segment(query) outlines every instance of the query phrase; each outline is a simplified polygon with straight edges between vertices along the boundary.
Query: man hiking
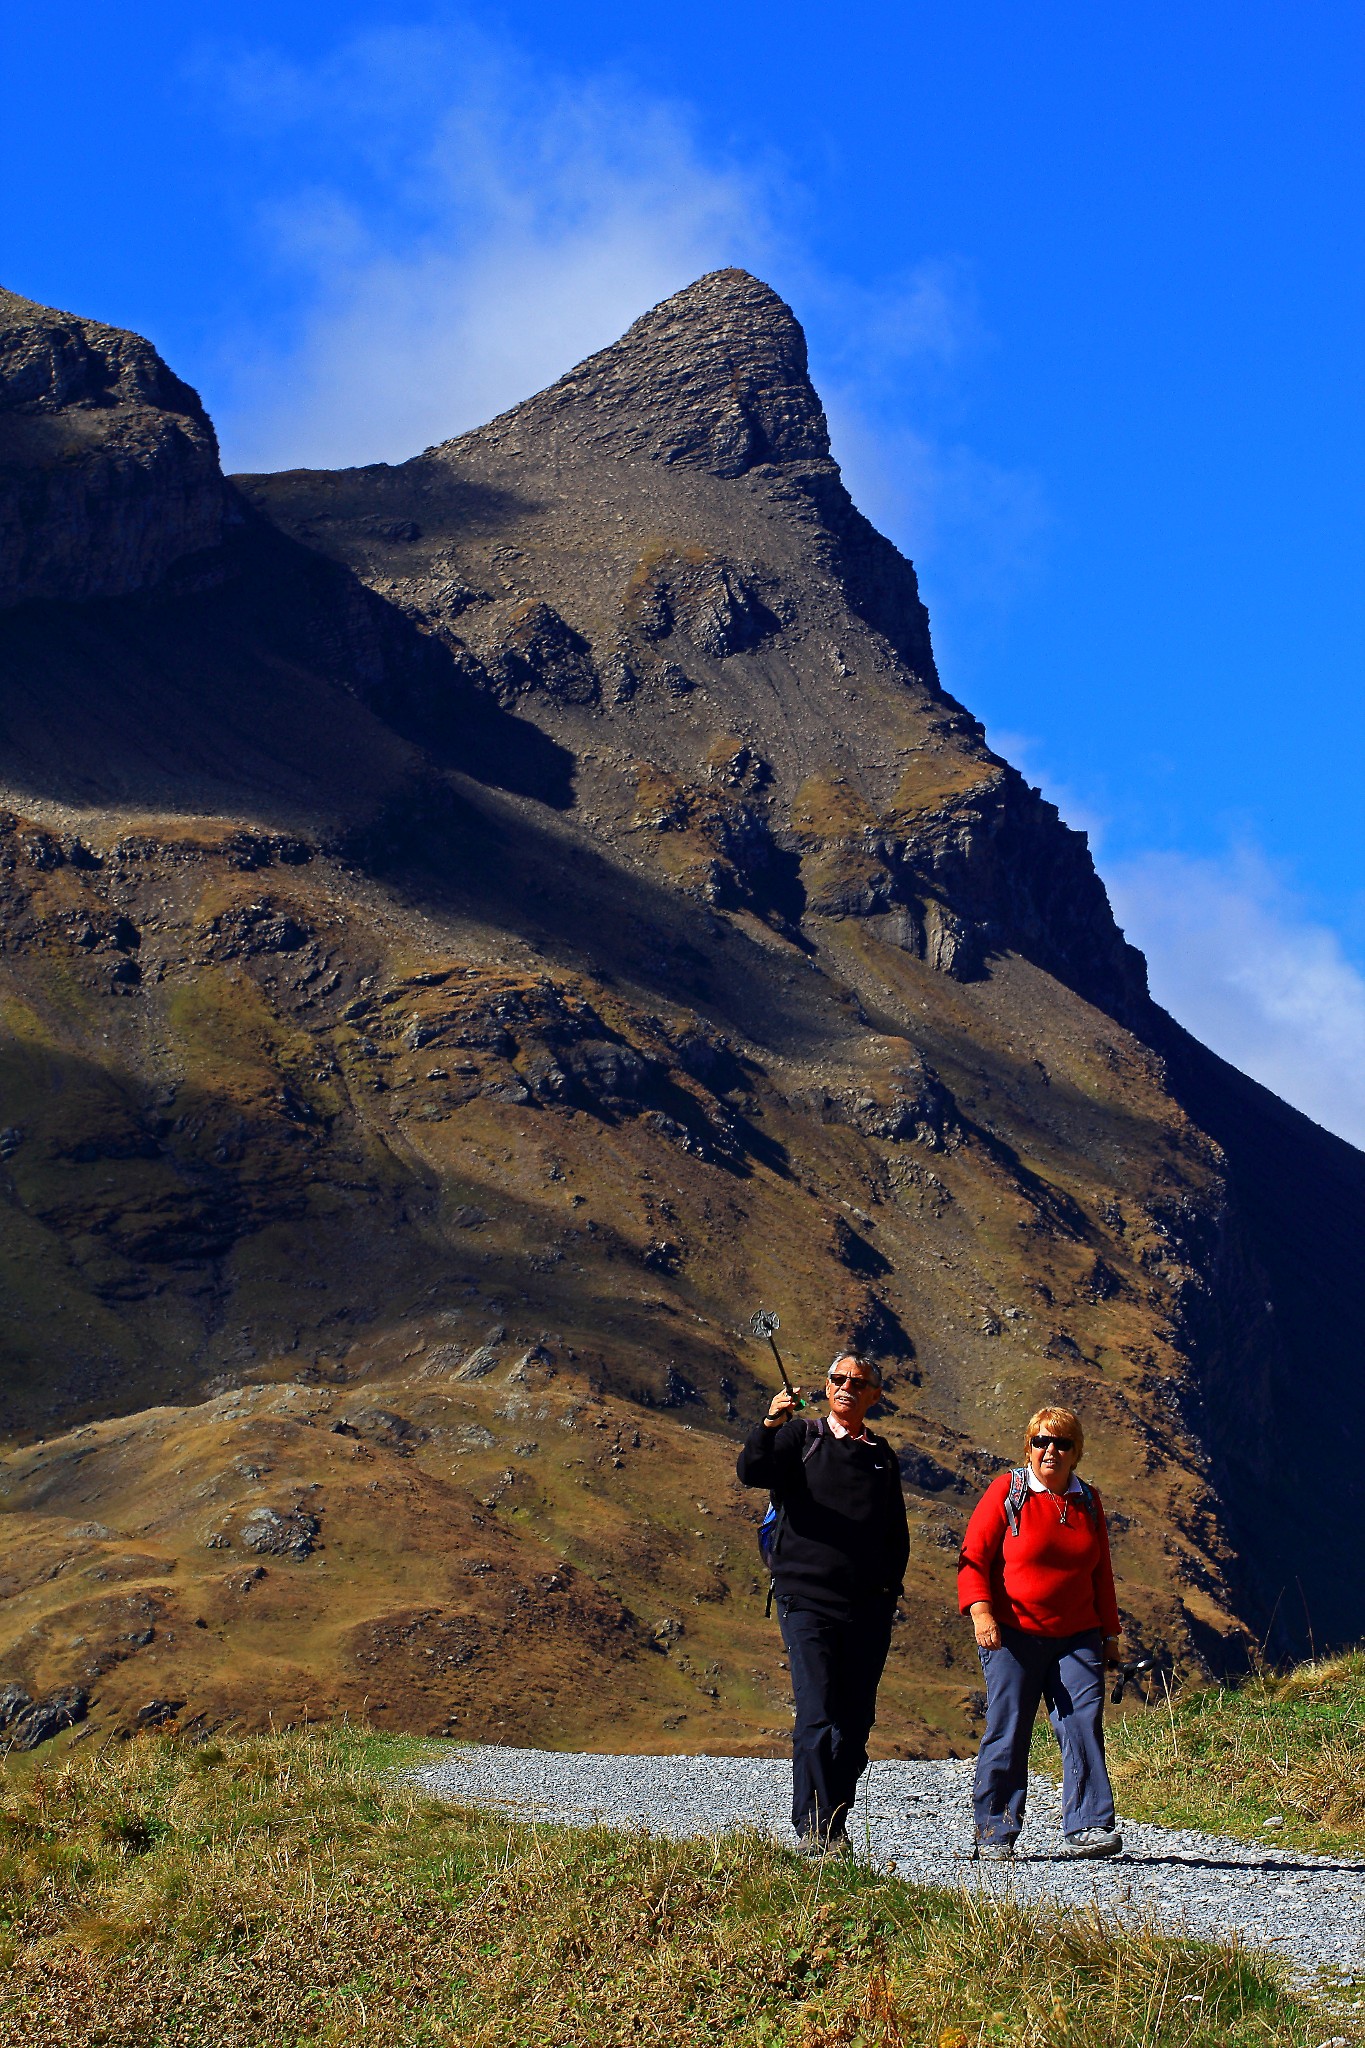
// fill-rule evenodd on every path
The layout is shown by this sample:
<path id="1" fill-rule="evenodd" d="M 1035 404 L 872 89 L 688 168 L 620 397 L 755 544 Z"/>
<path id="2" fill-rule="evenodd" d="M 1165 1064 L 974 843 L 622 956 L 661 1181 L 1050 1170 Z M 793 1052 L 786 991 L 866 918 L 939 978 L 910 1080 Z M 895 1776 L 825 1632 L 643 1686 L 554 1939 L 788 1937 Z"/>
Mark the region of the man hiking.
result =
<path id="1" fill-rule="evenodd" d="M 828 1416 L 817 1421 L 797 1412 L 800 1389 L 779 1393 L 740 1451 L 736 1471 L 742 1484 L 769 1489 L 777 1511 L 770 1560 L 775 1597 L 795 1700 L 793 1817 L 798 1853 L 816 1856 L 846 1849 L 846 1824 L 867 1759 L 866 1745 L 908 1555 L 907 1519 L 898 1463 L 887 1443 L 867 1430 L 864 1419 L 882 1391 L 879 1368 L 845 1352 L 836 1358 L 827 1377 Z"/>

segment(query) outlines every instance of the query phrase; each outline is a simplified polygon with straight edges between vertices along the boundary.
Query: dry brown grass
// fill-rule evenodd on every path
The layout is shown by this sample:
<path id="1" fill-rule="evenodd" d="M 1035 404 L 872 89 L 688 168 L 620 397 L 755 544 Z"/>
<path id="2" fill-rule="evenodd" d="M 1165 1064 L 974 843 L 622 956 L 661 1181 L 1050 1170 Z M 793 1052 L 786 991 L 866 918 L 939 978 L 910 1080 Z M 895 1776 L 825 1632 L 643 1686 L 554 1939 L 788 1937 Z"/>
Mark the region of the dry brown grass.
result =
<path id="1" fill-rule="evenodd" d="M 1235 1952 L 1114 1929 L 1083 1915 L 1035 1919 L 1016 1907 L 905 1884 L 850 1865 L 812 1871 L 753 1835 L 710 1844 L 514 1826 L 491 1815 L 436 1805 L 380 1771 L 396 1749 L 346 1731 L 256 1737 L 198 1748 L 156 1737 L 82 1754 L 10 1784 L 0 1816 L 0 2025 L 11 2048 L 297 2048 L 297 2044 L 456 2044 L 466 2048 L 605 2048 L 664 2040 L 676 2048 L 722 2040 L 762 2048 L 956 2048 L 1006 2042 L 1034 2048 L 1206 2048 L 1316 2039 L 1333 2029 L 1285 1989 L 1276 1969 Z"/>

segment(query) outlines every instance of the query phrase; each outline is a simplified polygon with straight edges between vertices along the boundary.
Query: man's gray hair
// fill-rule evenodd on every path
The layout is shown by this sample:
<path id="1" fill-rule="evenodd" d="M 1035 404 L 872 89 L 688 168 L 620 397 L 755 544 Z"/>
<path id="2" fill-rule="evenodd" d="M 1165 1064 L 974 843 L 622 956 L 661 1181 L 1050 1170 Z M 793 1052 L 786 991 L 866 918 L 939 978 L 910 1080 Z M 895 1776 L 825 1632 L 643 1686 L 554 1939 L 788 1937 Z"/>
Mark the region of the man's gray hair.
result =
<path id="1" fill-rule="evenodd" d="M 835 1357 L 828 1371 L 833 1372 L 841 1363 L 848 1361 L 857 1366 L 862 1373 L 877 1386 L 882 1386 L 882 1373 L 880 1367 L 874 1362 L 863 1358 L 856 1353 L 848 1350 L 841 1350 Z"/>

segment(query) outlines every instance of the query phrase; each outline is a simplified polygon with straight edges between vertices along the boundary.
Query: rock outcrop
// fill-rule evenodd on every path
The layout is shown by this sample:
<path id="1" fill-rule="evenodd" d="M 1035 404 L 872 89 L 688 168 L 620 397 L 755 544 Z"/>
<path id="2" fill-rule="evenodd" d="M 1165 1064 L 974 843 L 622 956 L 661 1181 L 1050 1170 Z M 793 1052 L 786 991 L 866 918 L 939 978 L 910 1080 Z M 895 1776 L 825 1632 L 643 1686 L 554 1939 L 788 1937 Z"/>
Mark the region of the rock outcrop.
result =
<path id="1" fill-rule="evenodd" d="M 35 599 L 83 600 L 122 596 L 158 583 L 172 565 L 219 542 L 231 512 L 231 496 L 220 475 L 215 434 L 196 394 L 170 372 L 152 347 L 138 335 L 54 311 L 0 289 L 0 606 Z"/>

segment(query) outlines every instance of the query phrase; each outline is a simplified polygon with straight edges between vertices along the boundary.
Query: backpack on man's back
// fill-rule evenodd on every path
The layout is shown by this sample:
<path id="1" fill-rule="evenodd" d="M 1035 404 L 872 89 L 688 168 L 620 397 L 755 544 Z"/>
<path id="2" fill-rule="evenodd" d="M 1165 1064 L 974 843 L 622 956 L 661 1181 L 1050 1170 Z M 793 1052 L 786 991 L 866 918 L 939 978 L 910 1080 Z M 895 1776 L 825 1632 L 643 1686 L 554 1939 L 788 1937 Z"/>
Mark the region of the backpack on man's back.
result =
<path id="1" fill-rule="evenodd" d="M 776 1585 L 772 1573 L 786 1518 L 785 1507 L 770 1495 L 769 1505 L 758 1530 L 757 1539 L 761 1557 L 771 1576 L 765 1610 L 765 1617 L 770 1614 Z M 802 1465 L 806 1463 L 816 1448 L 824 1432 L 824 1418 L 806 1419 L 807 1442 L 802 1454 Z"/>

